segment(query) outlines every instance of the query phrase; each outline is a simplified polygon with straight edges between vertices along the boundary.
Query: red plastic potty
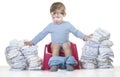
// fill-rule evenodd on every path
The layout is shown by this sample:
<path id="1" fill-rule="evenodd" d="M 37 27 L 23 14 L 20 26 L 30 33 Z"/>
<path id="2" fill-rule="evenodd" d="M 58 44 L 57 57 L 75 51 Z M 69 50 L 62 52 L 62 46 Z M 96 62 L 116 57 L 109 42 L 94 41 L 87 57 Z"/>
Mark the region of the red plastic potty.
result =
<path id="1" fill-rule="evenodd" d="M 44 70 L 49 70 L 50 68 L 48 64 L 50 57 L 52 57 L 51 44 L 51 43 L 47 44 L 46 43 L 44 50 L 44 56 L 43 61 L 42 65 L 43 63 L 42 68 Z M 82 68 L 81 62 L 80 61 L 78 55 L 76 44 L 75 44 L 71 42 L 70 41 L 71 51 L 72 49 L 72 54 L 77 61 L 78 63 L 75 67 L 74 65 L 74 69 L 78 69 Z M 63 50 L 60 50 L 60 54 L 59 55 L 64 57 L 65 56 Z"/>

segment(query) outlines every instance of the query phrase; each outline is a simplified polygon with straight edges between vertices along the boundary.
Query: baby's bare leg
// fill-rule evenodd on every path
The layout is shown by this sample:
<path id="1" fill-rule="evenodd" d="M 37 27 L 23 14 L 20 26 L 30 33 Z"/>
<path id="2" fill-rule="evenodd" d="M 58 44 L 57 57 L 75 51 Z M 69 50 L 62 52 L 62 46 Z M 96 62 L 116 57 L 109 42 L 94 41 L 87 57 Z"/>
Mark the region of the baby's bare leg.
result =
<path id="1" fill-rule="evenodd" d="M 58 44 L 52 44 L 52 56 L 59 56 L 60 45 Z"/>
<path id="2" fill-rule="evenodd" d="M 52 44 L 52 56 L 57 57 L 55 56 L 59 56 L 60 45 L 58 44 Z M 54 65 L 50 67 L 50 71 L 57 71 L 59 66 L 58 65 Z"/>
<path id="3" fill-rule="evenodd" d="M 72 55 L 71 51 L 70 44 L 71 43 L 67 42 L 63 44 L 62 47 L 65 53 L 65 56 L 71 56 Z"/>
<path id="4" fill-rule="evenodd" d="M 70 43 L 68 42 L 66 43 L 64 43 L 62 47 L 65 53 L 66 58 L 67 57 L 71 57 L 72 55 L 71 46 L 70 48 Z M 71 71 L 75 70 L 74 69 L 73 65 L 67 63 L 66 64 L 66 70 Z M 67 62 L 68 61 L 67 59 L 66 63 Z"/>

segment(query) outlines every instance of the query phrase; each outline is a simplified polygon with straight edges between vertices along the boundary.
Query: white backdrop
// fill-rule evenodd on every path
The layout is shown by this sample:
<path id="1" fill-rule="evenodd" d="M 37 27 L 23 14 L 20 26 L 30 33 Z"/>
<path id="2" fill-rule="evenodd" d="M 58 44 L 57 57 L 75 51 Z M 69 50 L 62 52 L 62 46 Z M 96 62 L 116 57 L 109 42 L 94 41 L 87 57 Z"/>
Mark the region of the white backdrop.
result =
<path id="1" fill-rule="evenodd" d="M 65 18 L 66 21 L 70 21 L 75 27 L 81 31 L 86 34 L 91 34 L 96 29 L 100 27 L 103 29 L 104 29 L 111 33 L 111 37 L 110 40 L 112 40 L 114 44 L 114 45 L 112 48 L 114 52 L 115 55 L 113 64 L 116 66 L 120 66 L 120 41 L 120 37 L 119 35 L 120 31 L 118 27 L 120 26 L 120 1 L 118 0 L 0 0 L 0 66 L 8 66 L 5 56 L 5 49 L 9 44 L 10 41 L 14 39 L 21 40 L 27 39 L 30 40 L 44 28 L 47 24 L 51 22 L 51 18 L 49 12 L 50 5 L 54 2 L 59 1 L 63 2 L 65 5 L 67 14 Z M 43 55 L 44 47 L 45 44 L 50 42 L 50 35 L 47 35 L 42 41 L 37 44 L 39 47 L 39 55 L 42 59 Z M 81 49 L 84 44 L 85 43 L 81 40 L 75 37 L 71 34 L 70 35 L 70 40 L 75 43 L 77 44 L 79 56 L 81 55 Z"/>

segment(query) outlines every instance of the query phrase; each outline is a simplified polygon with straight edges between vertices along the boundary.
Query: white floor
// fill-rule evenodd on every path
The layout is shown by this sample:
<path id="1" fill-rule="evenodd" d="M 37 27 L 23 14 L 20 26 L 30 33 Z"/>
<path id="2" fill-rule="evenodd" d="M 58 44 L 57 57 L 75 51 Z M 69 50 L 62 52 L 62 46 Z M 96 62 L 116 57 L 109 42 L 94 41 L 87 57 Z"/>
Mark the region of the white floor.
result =
<path id="1" fill-rule="evenodd" d="M 0 77 L 120 77 L 120 67 L 116 67 L 111 69 L 94 69 L 90 70 L 84 69 L 76 70 L 71 72 L 64 70 L 58 70 L 57 72 L 43 71 L 9 71 L 9 67 L 5 67 L 1 66 L 0 69 Z"/>

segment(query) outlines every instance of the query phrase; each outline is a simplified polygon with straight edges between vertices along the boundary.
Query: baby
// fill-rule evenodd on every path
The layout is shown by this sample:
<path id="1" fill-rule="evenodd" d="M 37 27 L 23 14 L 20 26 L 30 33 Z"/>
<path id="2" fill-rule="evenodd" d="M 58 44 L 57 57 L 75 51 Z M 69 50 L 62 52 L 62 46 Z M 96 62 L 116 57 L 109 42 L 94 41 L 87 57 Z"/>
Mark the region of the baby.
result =
<path id="1" fill-rule="evenodd" d="M 51 39 L 52 47 L 51 45 L 52 51 L 52 56 L 49 61 L 50 71 L 57 71 L 59 67 L 60 64 L 59 63 L 57 59 L 59 58 L 59 51 L 62 47 L 63 51 L 64 49 L 65 57 L 68 57 L 67 59 L 68 59 L 68 61 L 66 60 L 66 70 L 68 71 L 72 71 L 74 70 L 73 66 L 77 64 L 77 62 L 73 56 L 72 57 L 71 51 L 69 37 L 69 33 L 71 33 L 75 35 L 77 37 L 84 40 L 85 41 L 89 39 L 91 35 L 88 36 L 84 34 L 80 31 L 75 28 L 72 24 L 67 21 L 64 21 L 63 19 L 66 15 L 65 8 L 64 4 L 60 2 L 55 2 L 51 5 L 50 10 L 50 12 L 53 22 L 49 23 L 44 29 L 43 31 L 42 31 L 35 37 L 30 41 L 26 41 L 25 44 L 25 45 L 29 45 L 30 46 L 35 45 L 40 41 L 49 33 L 51 34 Z M 69 58 L 71 62 L 68 62 L 69 61 Z"/>

